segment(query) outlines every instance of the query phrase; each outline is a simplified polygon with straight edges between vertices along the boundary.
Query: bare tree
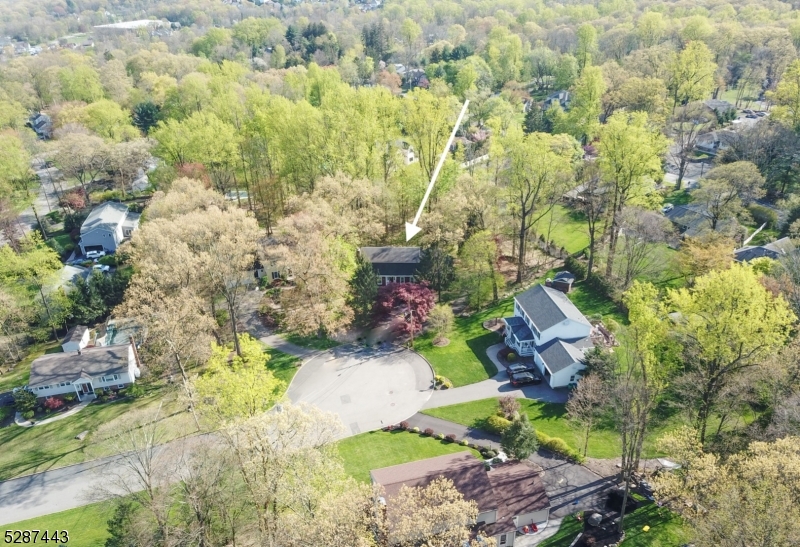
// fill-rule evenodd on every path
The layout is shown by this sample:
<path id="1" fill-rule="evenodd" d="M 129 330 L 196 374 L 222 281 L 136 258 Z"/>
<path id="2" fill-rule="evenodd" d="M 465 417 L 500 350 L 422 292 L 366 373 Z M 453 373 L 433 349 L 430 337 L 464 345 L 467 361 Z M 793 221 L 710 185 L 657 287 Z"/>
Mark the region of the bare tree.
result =
<path id="1" fill-rule="evenodd" d="M 664 217 L 654 212 L 636 208 L 627 208 L 623 211 L 621 225 L 623 237 L 623 243 L 618 264 L 621 283 L 623 289 L 628 288 L 635 278 L 656 271 L 661 264 L 658 246 L 667 242 L 673 230 L 670 222 Z"/>
<path id="2" fill-rule="evenodd" d="M 577 387 L 571 394 L 566 406 L 567 414 L 569 419 L 579 424 L 584 430 L 583 456 L 587 456 L 588 444 L 593 425 L 602 412 L 604 404 L 607 399 L 606 387 L 599 376 L 591 374 L 579 380 Z"/>
<path id="3" fill-rule="evenodd" d="M 716 124 L 716 120 L 711 118 L 702 104 L 695 102 L 676 109 L 672 118 L 667 125 L 673 142 L 669 149 L 668 158 L 677 166 L 678 174 L 675 189 L 680 190 L 682 186 L 682 182 L 689 164 L 694 156 L 695 148 L 699 136 L 712 130 Z"/>

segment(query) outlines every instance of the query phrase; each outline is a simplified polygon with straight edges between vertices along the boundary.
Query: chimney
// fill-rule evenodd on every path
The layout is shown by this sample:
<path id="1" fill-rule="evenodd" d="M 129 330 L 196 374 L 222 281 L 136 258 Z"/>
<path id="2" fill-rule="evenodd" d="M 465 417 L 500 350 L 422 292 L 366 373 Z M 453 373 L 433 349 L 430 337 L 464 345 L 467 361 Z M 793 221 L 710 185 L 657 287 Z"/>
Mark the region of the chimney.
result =
<path id="1" fill-rule="evenodd" d="M 135 360 L 137 368 L 141 369 L 141 364 L 140 359 L 138 354 L 138 350 L 135 343 L 133 336 L 129 336 L 130 343 L 133 350 Z"/>

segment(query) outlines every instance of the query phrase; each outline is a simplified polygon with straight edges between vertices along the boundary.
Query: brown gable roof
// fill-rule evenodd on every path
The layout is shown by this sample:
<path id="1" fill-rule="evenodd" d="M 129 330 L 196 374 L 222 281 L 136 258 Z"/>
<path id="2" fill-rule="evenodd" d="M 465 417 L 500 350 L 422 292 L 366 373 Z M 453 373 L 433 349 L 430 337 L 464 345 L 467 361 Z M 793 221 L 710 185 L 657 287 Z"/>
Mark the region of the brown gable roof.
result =
<path id="1" fill-rule="evenodd" d="M 81 352 L 57 353 L 44 355 L 32 361 L 29 383 L 30 388 L 74 381 L 81 377 L 98 377 L 116 373 L 120 374 L 128 371 L 130 344 L 122 345 L 92 348 L 86 348 Z"/>
<path id="2" fill-rule="evenodd" d="M 370 471 L 373 482 L 381 484 L 384 488 L 387 499 L 390 499 L 398 494 L 403 485 L 410 487 L 425 487 L 437 478 L 442 477 L 452 480 L 457 490 L 468 500 L 474 500 L 477 504 L 480 512 L 498 509 L 499 503 L 485 470 L 484 463 L 467 451 L 456 453 L 374 470 Z"/>
<path id="3" fill-rule="evenodd" d="M 488 474 L 488 479 L 495 490 L 502 497 L 506 510 L 506 515 L 510 517 L 535 512 L 550 507 L 550 502 L 538 472 L 533 466 L 527 462 L 508 462 L 494 467 Z"/>

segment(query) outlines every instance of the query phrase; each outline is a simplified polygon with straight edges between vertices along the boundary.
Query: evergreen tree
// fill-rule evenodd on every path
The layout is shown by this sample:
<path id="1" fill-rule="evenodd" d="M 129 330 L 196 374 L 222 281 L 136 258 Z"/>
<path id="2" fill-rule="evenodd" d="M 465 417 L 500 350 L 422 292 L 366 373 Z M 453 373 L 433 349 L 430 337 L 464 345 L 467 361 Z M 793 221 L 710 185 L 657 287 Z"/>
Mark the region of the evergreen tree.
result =
<path id="1" fill-rule="evenodd" d="M 136 105 L 133 110 L 132 121 L 134 126 L 141 130 L 144 134 L 148 134 L 151 128 L 155 126 L 158 122 L 160 117 L 160 107 L 149 100 Z"/>
<path id="2" fill-rule="evenodd" d="M 545 133 L 550 133 L 552 130 L 552 124 L 538 104 L 534 103 L 526 113 L 525 116 L 523 129 L 526 134 L 538 132 Z"/>
<path id="3" fill-rule="evenodd" d="M 433 290 L 439 295 L 450 286 L 455 279 L 455 271 L 454 258 L 435 244 L 423 251 L 418 268 L 417 277 L 421 280 L 428 282 Z"/>
<path id="4" fill-rule="evenodd" d="M 365 324 L 369 319 L 375 302 L 378 290 L 378 278 L 374 271 L 372 264 L 360 255 L 357 258 L 357 265 L 353 276 L 350 281 L 350 298 L 352 307 L 357 321 Z"/>
<path id="5" fill-rule="evenodd" d="M 511 424 L 504 432 L 501 439 L 501 445 L 506 454 L 518 460 L 527 459 L 531 454 L 537 450 L 539 446 L 535 430 L 530 423 L 527 415 L 523 413 L 514 419 Z"/>
<path id="6" fill-rule="evenodd" d="M 112 516 L 107 522 L 108 531 L 110 535 L 106 540 L 105 547 L 129 547 L 136 544 L 135 540 L 130 535 L 129 531 L 136 508 L 134 503 L 130 501 L 119 501 Z"/>

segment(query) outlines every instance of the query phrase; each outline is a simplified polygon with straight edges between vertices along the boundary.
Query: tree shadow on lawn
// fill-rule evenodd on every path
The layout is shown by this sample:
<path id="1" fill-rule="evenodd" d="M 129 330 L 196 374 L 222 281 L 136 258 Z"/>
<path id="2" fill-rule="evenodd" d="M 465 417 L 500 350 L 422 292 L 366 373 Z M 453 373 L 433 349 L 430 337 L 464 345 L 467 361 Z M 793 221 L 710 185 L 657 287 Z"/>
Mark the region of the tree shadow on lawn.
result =
<path id="1" fill-rule="evenodd" d="M 0 480 L 9 480 L 24 475 L 44 472 L 55 468 L 62 459 L 75 452 L 82 451 L 86 446 L 81 446 L 70 450 L 56 454 L 43 451 L 35 451 L 31 454 L 26 456 L 26 466 L 20 467 L 18 462 L 13 462 L 0 467 Z"/>
<path id="2" fill-rule="evenodd" d="M 467 347 L 471 350 L 481 363 L 488 378 L 495 376 L 499 371 L 486 352 L 489 347 L 502 341 L 502 338 L 495 332 L 486 331 L 486 333 L 478 337 L 466 340 Z"/>

